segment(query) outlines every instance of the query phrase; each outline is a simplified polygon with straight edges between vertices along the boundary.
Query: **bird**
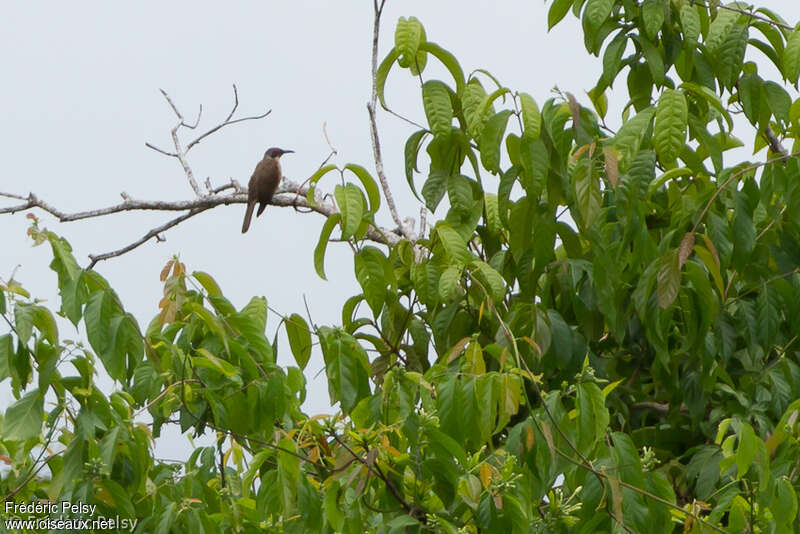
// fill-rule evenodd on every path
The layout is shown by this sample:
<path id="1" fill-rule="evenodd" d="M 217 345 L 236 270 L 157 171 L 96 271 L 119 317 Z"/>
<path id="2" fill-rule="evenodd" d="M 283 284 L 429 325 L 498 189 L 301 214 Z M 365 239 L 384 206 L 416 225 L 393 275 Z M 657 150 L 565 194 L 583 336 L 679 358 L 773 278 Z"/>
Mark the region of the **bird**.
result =
<path id="1" fill-rule="evenodd" d="M 256 216 L 260 216 L 271 200 L 282 178 L 281 166 L 279 161 L 282 154 L 291 153 L 295 151 L 273 147 L 266 151 L 262 160 L 257 165 L 248 183 L 248 203 L 242 227 L 242 233 L 246 233 L 249 228 L 254 208 L 258 202 L 259 206 Z"/>

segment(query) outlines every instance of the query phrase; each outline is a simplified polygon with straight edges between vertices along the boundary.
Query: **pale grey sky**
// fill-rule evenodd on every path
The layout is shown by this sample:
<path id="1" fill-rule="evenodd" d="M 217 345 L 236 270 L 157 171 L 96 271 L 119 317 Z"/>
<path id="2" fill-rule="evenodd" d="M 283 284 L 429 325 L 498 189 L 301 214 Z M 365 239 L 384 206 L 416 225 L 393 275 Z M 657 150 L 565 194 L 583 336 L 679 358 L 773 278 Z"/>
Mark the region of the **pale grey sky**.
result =
<path id="1" fill-rule="evenodd" d="M 333 163 L 356 162 L 374 171 L 365 104 L 369 98 L 372 2 L 157 2 L 115 3 L 95 1 L 63 3 L 5 2 L 0 27 L 3 80 L 0 90 L 0 191 L 37 195 L 63 210 L 84 210 L 118 203 L 122 190 L 139 199 L 189 200 L 193 194 L 177 161 L 146 149 L 145 141 L 170 149 L 169 131 L 176 119 L 157 90 L 163 87 L 188 118 L 203 104 L 203 126 L 209 127 L 224 118 L 232 103 L 231 83 L 238 85 L 241 115 L 273 110 L 265 120 L 236 125 L 212 136 L 189 153 L 196 178 L 222 184 L 232 177 L 245 184 L 267 146 L 279 146 L 297 151 L 283 158 L 284 174 L 298 182 L 308 177 L 328 154 L 322 123 L 339 153 Z M 166 243 L 148 243 L 128 255 L 96 265 L 144 328 L 156 312 L 162 289 L 157 273 L 176 251 L 189 269 L 211 272 L 234 305 L 241 307 L 254 295 L 263 295 L 281 313 L 304 312 L 302 295 L 306 295 L 315 323 L 339 324 L 342 301 L 357 292 L 349 248 L 331 243 L 326 260 L 327 283 L 316 277 L 311 259 L 323 218 L 270 206 L 245 235 L 239 234 L 244 204 L 213 209 L 166 233 Z M 509 89 L 530 92 L 540 103 L 550 97 L 553 85 L 575 94 L 583 103 L 601 71 L 601 60 L 586 54 L 579 23 L 570 15 L 548 35 L 546 28 L 547 5 L 540 1 L 388 1 L 382 22 L 381 59 L 391 47 L 397 17 L 414 15 L 424 24 L 428 38 L 454 53 L 466 72 L 485 67 Z M 120 248 L 173 216 L 165 213 L 131 213 L 65 224 L 37 210 L 43 225 L 69 239 L 80 264 L 87 265 L 87 255 Z M 56 306 L 55 275 L 49 270 L 50 252 L 47 247 L 31 248 L 24 214 L 0 217 L 0 277 L 6 279 L 18 264 L 17 278 L 30 292 Z M 406 189 L 403 166 L 403 144 L 414 128 L 382 112 L 378 120 L 387 172 L 402 214 L 419 218 L 419 204 Z M 400 69 L 391 72 L 386 93 L 391 108 L 424 124 L 418 82 Z M 319 354 L 314 356 L 307 369 L 309 384 L 307 412 L 330 412 L 326 383 Z M 759 4 L 779 11 L 792 25 L 800 19 L 800 2 L 763 0 Z M 431 58 L 424 77 L 449 80 Z M 281 336 L 279 362 L 293 364 L 285 337 Z M 618 124 L 620 103 L 612 101 L 609 124 Z M 61 337 L 76 337 L 73 327 L 61 322 Z M 278 321 L 271 314 L 267 335 L 271 339 Z M 392 226 L 387 210 L 381 210 L 380 223 Z"/>

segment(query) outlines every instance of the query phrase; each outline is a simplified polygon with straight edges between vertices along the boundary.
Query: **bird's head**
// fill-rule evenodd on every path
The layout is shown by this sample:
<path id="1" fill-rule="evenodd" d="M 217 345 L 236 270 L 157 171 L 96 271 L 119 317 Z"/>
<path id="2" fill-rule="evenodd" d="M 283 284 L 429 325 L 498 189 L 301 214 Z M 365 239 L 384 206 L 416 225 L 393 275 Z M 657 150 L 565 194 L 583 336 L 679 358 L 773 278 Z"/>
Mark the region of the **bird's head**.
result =
<path id="1" fill-rule="evenodd" d="M 277 159 L 281 157 L 284 153 L 293 153 L 293 150 L 286 150 L 276 147 L 272 147 L 274 148 L 269 148 L 266 152 L 265 156 Z"/>

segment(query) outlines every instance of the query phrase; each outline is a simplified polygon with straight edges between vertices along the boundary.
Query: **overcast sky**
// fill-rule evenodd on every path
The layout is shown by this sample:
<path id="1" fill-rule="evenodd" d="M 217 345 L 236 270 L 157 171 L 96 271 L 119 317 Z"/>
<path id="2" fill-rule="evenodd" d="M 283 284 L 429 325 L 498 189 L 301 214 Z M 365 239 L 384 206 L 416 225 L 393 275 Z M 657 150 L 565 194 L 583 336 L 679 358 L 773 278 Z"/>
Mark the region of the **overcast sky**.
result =
<path id="1" fill-rule="evenodd" d="M 372 1 L 215 2 L 73 2 L 67 3 L 5 2 L 0 27 L 3 81 L 0 92 L 0 191 L 21 194 L 32 192 L 62 210 L 75 211 L 116 204 L 122 191 L 142 200 L 187 200 L 194 196 L 177 161 L 145 148 L 146 141 L 170 150 L 170 129 L 176 120 L 157 89 L 165 89 L 188 119 L 203 105 L 202 129 L 223 120 L 232 105 L 231 84 L 239 86 L 240 115 L 273 111 L 265 120 L 235 125 L 216 134 L 191 151 L 189 159 L 196 177 L 219 185 L 234 177 L 244 185 L 267 146 L 276 146 L 297 151 L 283 158 L 284 174 L 298 183 L 313 173 L 330 151 L 322 133 L 323 122 L 338 154 L 333 163 L 355 162 L 374 170 L 365 103 L 369 100 Z M 254 295 L 263 295 L 280 313 L 304 312 L 304 294 L 317 324 L 339 324 L 343 300 L 360 291 L 353 275 L 352 257 L 348 247 L 331 243 L 326 260 L 327 283 L 316 277 L 311 258 L 324 218 L 314 214 L 298 214 L 287 208 L 269 207 L 244 236 L 240 232 L 244 204 L 213 209 L 167 232 L 165 243 L 148 243 L 128 255 L 96 265 L 144 328 L 155 313 L 163 290 L 157 276 L 167 260 L 176 252 L 190 269 L 211 272 L 234 305 L 241 307 Z M 580 27 L 572 15 L 548 34 L 546 28 L 547 5 L 540 1 L 389 1 L 383 17 L 381 59 L 393 44 L 394 25 L 399 16 L 417 16 L 426 28 L 427 37 L 455 54 L 466 73 L 485 67 L 510 89 L 530 92 L 540 103 L 550 97 L 553 85 L 575 94 L 582 103 L 601 72 L 601 61 L 585 53 Z M 87 255 L 113 250 L 130 243 L 174 215 L 137 212 L 64 224 L 37 210 L 42 225 L 69 239 L 80 264 L 87 265 Z M 56 275 L 49 269 L 50 247 L 33 248 L 25 233 L 28 223 L 23 214 L 0 217 L 0 278 L 6 281 L 17 265 L 16 279 L 33 294 L 57 308 Z M 379 114 L 379 126 L 387 173 L 402 214 L 419 218 L 419 204 L 406 189 L 402 147 L 413 128 L 385 113 Z M 424 124 L 418 82 L 400 69 L 391 72 L 386 93 L 390 107 Z M 331 412 L 321 360 L 317 354 L 308 365 L 308 413 Z M 763 0 L 758 4 L 778 10 L 792 25 L 800 19 L 800 1 Z M 278 362 L 294 363 L 283 336 Z M 61 322 L 61 337 L 76 337 L 73 327 Z M 266 335 L 271 339 L 278 321 L 271 314 Z M 393 225 L 385 208 L 378 216 L 382 225 Z M 424 76 L 449 78 L 433 67 Z M 619 115 L 610 115 L 609 124 L 619 123 Z M 5 388 L 0 402 L 11 399 Z"/>

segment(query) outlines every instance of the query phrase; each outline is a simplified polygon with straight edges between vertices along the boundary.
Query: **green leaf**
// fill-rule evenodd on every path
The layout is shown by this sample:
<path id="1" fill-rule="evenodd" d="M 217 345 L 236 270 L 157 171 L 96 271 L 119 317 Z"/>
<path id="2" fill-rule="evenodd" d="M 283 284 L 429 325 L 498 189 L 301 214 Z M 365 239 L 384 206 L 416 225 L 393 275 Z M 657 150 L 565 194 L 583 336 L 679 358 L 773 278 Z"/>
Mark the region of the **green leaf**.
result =
<path id="1" fill-rule="evenodd" d="M 624 123 L 615 136 L 613 140 L 613 146 L 617 149 L 620 154 L 619 165 L 620 172 L 624 172 L 628 168 L 638 152 L 641 144 L 649 128 L 655 114 L 655 109 L 652 107 L 647 107 L 640 112 L 633 118 Z"/>
<path id="2" fill-rule="evenodd" d="M 447 303 L 451 302 L 457 295 L 457 291 L 460 285 L 462 270 L 461 266 L 449 265 L 444 271 L 439 279 L 438 294 L 443 301 Z"/>
<path id="3" fill-rule="evenodd" d="M 531 141 L 535 141 L 539 138 L 541 130 L 541 114 L 538 106 L 535 100 L 528 93 L 518 93 L 521 106 L 522 120 L 524 127 L 523 137 Z"/>
<path id="4" fill-rule="evenodd" d="M 386 79 L 391 68 L 400 55 L 400 53 L 396 47 L 390 50 L 379 66 L 376 73 L 376 90 L 379 101 L 382 107 L 388 110 L 388 108 L 385 102 L 385 95 L 384 97 Z"/>
<path id="5" fill-rule="evenodd" d="M 727 110 L 722 104 L 718 95 L 713 91 L 707 87 L 691 82 L 684 82 L 678 87 L 703 99 L 715 109 L 726 121 L 729 130 L 733 130 L 733 122 Z"/>
<path id="6" fill-rule="evenodd" d="M 603 71 L 602 78 L 606 84 L 611 85 L 616 77 L 620 69 L 622 57 L 628 42 L 628 36 L 625 30 L 621 30 L 607 46 L 603 56 Z"/>
<path id="7" fill-rule="evenodd" d="M 340 222 L 341 216 L 338 212 L 330 215 L 323 226 L 318 243 L 315 248 L 314 255 L 314 265 L 317 273 L 323 280 L 327 280 L 324 271 L 324 258 L 327 247 L 327 245 L 334 227 Z"/>
<path id="8" fill-rule="evenodd" d="M 485 90 L 478 80 L 473 78 L 464 87 L 460 95 L 462 111 L 467 124 L 467 130 L 470 136 L 474 139 L 479 139 L 488 112 L 491 108 L 491 102 L 487 107 L 482 106 L 484 101 L 488 101 L 487 94 Z"/>
<path id="9" fill-rule="evenodd" d="M 38 389 L 34 389 L 12 404 L 6 411 L 2 423 L 2 435 L 4 440 L 15 441 L 25 441 L 41 435 L 44 416 L 43 407 L 44 398 L 40 393 Z"/>
<path id="10" fill-rule="evenodd" d="M 35 310 L 35 305 L 24 303 L 17 303 L 14 310 L 15 329 L 21 345 L 26 345 L 30 339 L 33 329 Z"/>
<path id="11" fill-rule="evenodd" d="M 381 313 L 387 294 L 386 285 L 395 286 L 394 273 L 388 260 L 380 249 L 372 246 L 365 246 L 355 255 L 354 264 L 356 278 L 363 289 L 364 297 L 376 318 Z"/>
<path id="12" fill-rule="evenodd" d="M 407 19 L 404 17 L 400 17 L 397 23 L 395 34 L 395 48 L 399 51 L 400 57 L 398 63 L 401 67 L 408 68 L 412 67 L 418 59 L 417 54 L 420 44 L 425 42 L 425 32 L 423 26 L 417 18 L 412 16 Z M 416 75 L 419 73 L 412 70 L 412 74 Z"/>
<path id="13" fill-rule="evenodd" d="M 408 139 L 405 145 L 405 168 L 406 178 L 412 192 L 417 199 L 421 200 L 415 188 L 413 177 L 414 171 L 418 172 L 417 165 L 418 154 L 421 142 L 424 136 L 428 133 L 427 130 L 419 130 L 411 135 Z"/>
<path id="14" fill-rule="evenodd" d="M 554 0 L 548 12 L 548 31 L 554 27 L 559 22 L 565 17 L 573 3 L 573 0 Z"/>
<path id="15" fill-rule="evenodd" d="M 719 49 L 718 75 L 721 83 L 726 88 L 731 89 L 735 86 L 742 68 L 748 37 L 748 30 L 747 26 L 736 24 L 731 27 Z"/>
<path id="16" fill-rule="evenodd" d="M 776 119 L 785 123 L 790 123 L 790 110 L 792 103 L 791 98 L 784 88 L 772 81 L 767 81 L 763 86 L 766 96 L 767 103 L 771 111 Z"/>
<path id="17" fill-rule="evenodd" d="M 309 188 L 306 197 L 309 204 L 314 205 L 315 203 L 315 193 L 316 187 L 321 178 L 326 174 L 331 171 L 337 168 L 334 164 L 329 164 L 320 168 L 312 174 L 312 175 L 308 180 L 309 184 Z"/>
<path id="18" fill-rule="evenodd" d="M 645 0 L 641 7 L 641 14 L 642 20 L 647 37 L 652 40 L 656 39 L 658 32 L 663 24 L 665 19 L 665 6 L 663 0 Z"/>
<path id="19" fill-rule="evenodd" d="M 472 265 L 477 268 L 477 273 L 490 297 L 494 302 L 498 303 L 502 302 L 506 291 L 506 285 L 500 273 L 495 270 L 491 265 L 481 260 L 473 260 Z"/>
<path id="20" fill-rule="evenodd" d="M 285 320 L 286 331 L 290 347 L 300 370 L 304 370 L 310 357 L 312 344 L 310 328 L 304 318 L 298 314 L 294 313 Z"/>
<path id="21" fill-rule="evenodd" d="M 422 195 L 425 200 L 427 209 L 433 213 L 443 197 L 444 197 L 449 176 L 441 172 L 432 172 L 424 184 L 422 190 Z"/>
<path id="22" fill-rule="evenodd" d="M 599 187 L 599 181 L 593 170 L 593 161 L 588 158 L 582 158 L 575 167 L 573 177 L 578 210 L 580 217 L 580 222 L 583 229 L 588 229 L 595 221 L 600 214 L 602 199 Z"/>
<path id="23" fill-rule="evenodd" d="M 422 95 L 423 105 L 427 119 L 431 129 L 435 136 L 439 136 L 444 138 L 449 137 L 452 129 L 453 110 L 450 95 L 451 90 L 443 82 L 436 80 L 431 80 L 423 84 L 422 89 Z"/>
<path id="24" fill-rule="evenodd" d="M 768 285 L 763 284 L 759 293 L 756 305 L 757 315 L 757 329 L 760 342 L 765 351 L 770 349 L 774 344 L 780 324 L 780 303 L 777 292 Z"/>
<path id="25" fill-rule="evenodd" d="M 58 343 L 58 332 L 55 320 L 50 310 L 42 306 L 34 305 L 36 306 L 32 306 L 33 312 L 33 323 L 49 343 L 55 347 Z"/>
<path id="26" fill-rule="evenodd" d="M 738 444 L 735 459 L 737 467 L 737 477 L 740 478 L 744 476 L 750 468 L 755 458 L 757 450 L 757 438 L 753 429 L 748 423 L 741 422 L 738 435 Z"/>
<path id="27" fill-rule="evenodd" d="M 582 382 L 578 384 L 576 406 L 578 414 L 578 426 L 579 442 L 585 452 L 594 443 L 603 437 L 610 421 L 608 410 L 605 405 L 602 392 L 597 385 L 591 382 Z"/>
<path id="28" fill-rule="evenodd" d="M 465 84 L 463 71 L 455 57 L 448 51 L 429 41 L 426 41 L 419 45 L 419 50 L 427 52 L 433 55 L 443 63 L 453 77 L 456 84 L 456 90 L 457 94 L 461 94 L 462 89 Z"/>
<path id="29" fill-rule="evenodd" d="M 499 173 L 500 153 L 501 142 L 506 128 L 508 117 L 513 113 L 509 110 L 503 110 L 488 119 L 485 124 L 479 140 L 479 147 L 481 154 L 481 162 L 486 169 L 494 174 Z"/>
<path id="30" fill-rule="evenodd" d="M 700 35 L 701 27 L 701 23 L 695 6 L 689 4 L 685 4 L 681 7 L 679 16 L 682 29 L 686 41 L 696 43 Z"/>
<path id="31" fill-rule="evenodd" d="M 657 275 L 657 293 L 659 306 L 663 309 L 669 308 L 677 296 L 680 288 L 680 269 L 677 249 L 672 249 L 663 256 Z"/>
<path id="32" fill-rule="evenodd" d="M 348 163 L 344 168 L 354 173 L 359 179 L 367 194 L 367 197 L 369 201 L 369 214 L 375 214 L 380 207 L 381 199 L 377 184 L 375 180 L 369 172 L 363 167 L 356 164 Z"/>
<path id="33" fill-rule="evenodd" d="M 2 288 L 1 286 L 0 288 L 0 315 L 4 315 L 5 314 L 7 309 L 6 306 L 6 298 L 5 293 Z"/>
<path id="34" fill-rule="evenodd" d="M 321 327 L 319 332 L 321 345 L 327 373 L 330 398 L 332 403 L 339 402 L 342 410 L 346 415 L 357 405 L 360 400 L 370 394 L 369 383 L 369 365 L 366 353 L 353 336 L 341 330 Z"/>
<path id="35" fill-rule="evenodd" d="M 584 13 L 584 18 L 595 30 L 600 28 L 600 27 L 606 20 L 610 16 L 612 8 L 614 4 L 614 0 L 588 0 Z"/>
<path id="36" fill-rule="evenodd" d="M 783 56 L 783 75 L 789 82 L 796 85 L 800 74 L 800 29 L 792 32 L 787 41 Z"/>
<path id="37" fill-rule="evenodd" d="M 739 98 L 743 108 L 745 115 L 752 124 L 756 124 L 759 119 L 759 115 L 761 100 L 761 92 L 763 81 L 757 74 L 744 74 L 738 82 L 739 92 Z"/>
<path id="38" fill-rule="evenodd" d="M 656 110 L 654 132 L 654 145 L 657 152 L 663 162 L 668 163 L 674 162 L 683 148 L 685 143 L 688 124 L 688 106 L 682 90 L 665 89 L 660 98 Z"/>
<path id="39" fill-rule="evenodd" d="M 730 10 L 718 9 L 716 16 L 709 26 L 709 29 L 705 39 L 705 45 L 710 54 L 716 54 L 718 50 L 724 42 L 739 16 L 737 12 Z"/>
<path id="40" fill-rule="evenodd" d="M 797 515 L 798 509 L 798 499 L 792 483 L 785 474 L 776 480 L 772 502 L 770 507 L 774 518 L 780 523 L 787 526 L 791 525 Z"/>
<path id="41" fill-rule="evenodd" d="M 341 214 L 342 222 L 342 239 L 349 239 L 357 231 L 363 217 L 364 211 L 364 200 L 362 192 L 354 184 L 348 183 L 343 186 L 338 184 L 334 190 L 334 196 Z"/>
<path id="42" fill-rule="evenodd" d="M 208 295 L 222 295 L 222 291 L 217 283 L 211 275 L 205 272 L 199 271 L 194 271 L 192 275 L 202 286 L 206 291 Z"/>
<path id="43" fill-rule="evenodd" d="M 443 221 L 436 225 L 436 232 L 440 239 L 453 265 L 466 265 L 472 256 L 467 248 L 467 244 L 460 234 L 453 229 L 448 223 Z"/>
<path id="44" fill-rule="evenodd" d="M 237 368 L 227 361 L 217 357 L 207 350 L 203 348 L 197 349 L 198 356 L 191 357 L 192 365 L 196 367 L 203 367 L 219 373 L 228 378 L 232 377 L 238 374 Z"/>
<path id="45" fill-rule="evenodd" d="M 14 356 L 13 341 L 10 333 L 0 336 L 0 383 L 6 378 L 12 375 L 12 357 Z"/>

